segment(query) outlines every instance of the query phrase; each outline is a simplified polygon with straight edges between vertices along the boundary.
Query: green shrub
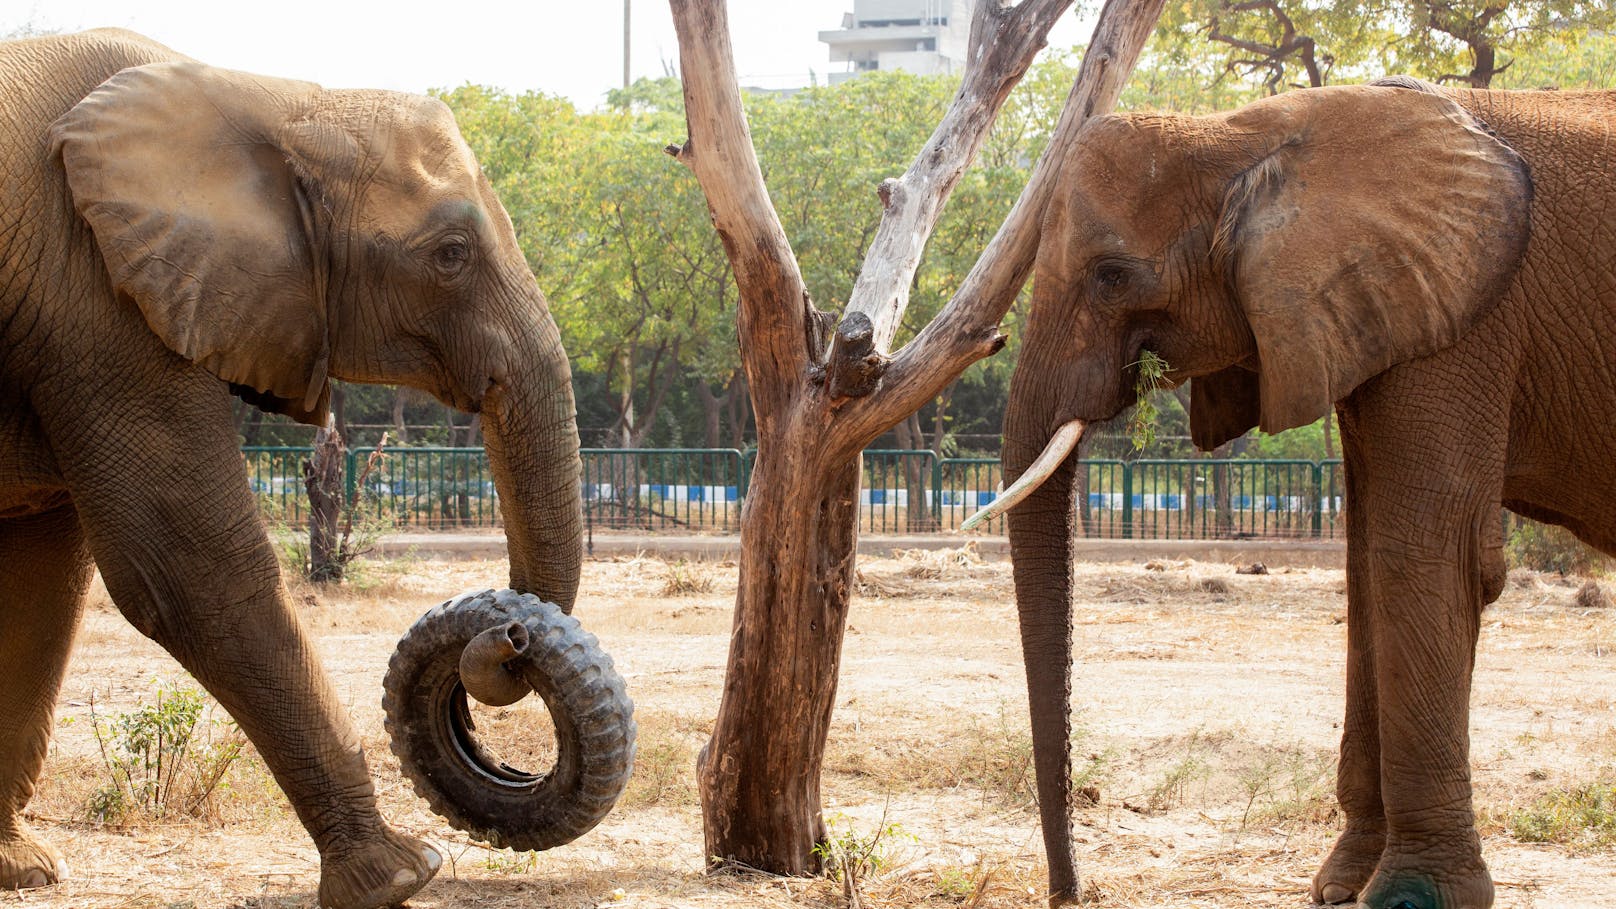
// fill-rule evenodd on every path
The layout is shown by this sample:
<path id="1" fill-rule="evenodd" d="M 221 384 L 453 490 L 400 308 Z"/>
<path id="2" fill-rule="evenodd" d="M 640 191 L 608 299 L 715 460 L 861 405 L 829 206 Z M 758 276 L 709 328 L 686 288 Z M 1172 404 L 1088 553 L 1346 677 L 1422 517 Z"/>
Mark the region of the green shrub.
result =
<path id="1" fill-rule="evenodd" d="M 1510 536 L 1506 548 L 1510 566 L 1566 575 L 1588 575 L 1605 573 L 1608 563 L 1608 559 L 1580 541 L 1568 530 L 1562 527 L 1521 520 Z"/>
<path id="2" fill-rule="evenodd" d="M 1606 781 L 1551 791 L 1512 817 L 1509 823 L 1510 833 L 1523 842 L 1554 843 L 1580 848 L 1607 848 L 1616 844 L 1616 784 Z"/>
<path id="3" fill-rule="evenodd" d="M 155 703 L 108 717 L 95 714 L 93 700 L 90 711 L 107 781 L 92 794 L 86 807 L 92 820 L 113 824 L 135 819 L 170 819 L 180 817 L 215 817 L 213 799 L 246 743 L 233 721 L 212 719 L 204 696 L 192 687 L 158 687 Z"/>

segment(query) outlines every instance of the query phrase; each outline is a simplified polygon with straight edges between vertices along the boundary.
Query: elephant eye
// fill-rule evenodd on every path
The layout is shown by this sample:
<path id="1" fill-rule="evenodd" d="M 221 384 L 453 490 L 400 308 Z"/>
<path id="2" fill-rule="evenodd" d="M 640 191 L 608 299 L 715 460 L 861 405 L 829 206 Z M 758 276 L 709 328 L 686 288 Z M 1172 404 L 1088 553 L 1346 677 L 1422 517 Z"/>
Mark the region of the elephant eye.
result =
<path id="1" fill-rule="evenodd" d="M 1129 269 L 1122 264 L 1111 262 L 1102 262 L 1095 267 L 1093 273 L 1095 284 L 1101 292 L 1110 295 L 1119 291 L 1127 285 L 1130 278 Z"/>
<path id="2" fill-rule="evenodd" d="M 434 256 L 437 266 L 446 273 L 453 274 L 459 271 L 469 260 L 471 256 L 471 250 L 469 244 L 462 237 L 450 237 L 444 241 L 435 249 Z"/>

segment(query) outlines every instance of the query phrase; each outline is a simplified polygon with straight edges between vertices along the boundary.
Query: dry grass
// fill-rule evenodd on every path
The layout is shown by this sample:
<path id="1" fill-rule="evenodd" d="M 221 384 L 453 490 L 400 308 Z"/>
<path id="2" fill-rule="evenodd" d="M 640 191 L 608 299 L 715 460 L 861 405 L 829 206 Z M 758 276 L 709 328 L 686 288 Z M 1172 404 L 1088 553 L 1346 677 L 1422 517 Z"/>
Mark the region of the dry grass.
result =
<path id="1" fill-rule="evenodd" d="M 1344 582 L 1340 571 L 1272 569 L 1271 575 L 1235 575 L 1234 566 L 1165 561 L 1152 566 L 1079 565 L 1074 700 L 1078 708 L 1074 764 L 1091 799 L 1075 818 L 1086 897 L 1098 907 L 1297 906 L 1338 825 L 1332 795 L 1344 641 Z M 614 657 L 638 706 L 640 745 L 636 775 L 617 811 L 580 842 L 541 854 L 487 850 L 427 813 L 402 781 L 380 730 L 380 677 L 396 637 L 423 611 L 459 591 L 503 584 L 503 562 L 375 563 L 356 585 L 290 590 L 367 745 L 383 810 L 398 826 L 441 844 L 450 862 L 413 907 L 845 907 L 844 882 L 706 873 L 694 768 L 718 704 L 736 580 L 732 563 L 672 565 L 644 557 L 587 564 L 577 613 Z M 860 903 L 873 907 L 1040 907 L 1043 879 L 1009 568 L 967 549 L 862 561 L 822 786 L 833 834 L 858 846 L 885 829 L 879 862 L 856 873 Z M 1611 693 L 1616 610 L 1579 606 L 1577 583 L 1517 570 L 1502 600 L 1486 612 L 1473 701 L 1473 768 L 1485 847 L 1500 886 L 1500 907 L 1616 906 L 1616 850 L 1603 826 L 1612 815 L 1607 768 L 1616 767 L 1616 702 Z M 31 821 L 68 855 L 75 877 L 54 889 L 0 897 L 0 904 L 86 909 L 197 906 L 309 909 L 319 860 L 260 761 L 250 753 L 233 767 L 215 817 L 100 826 L 86 820 L 85 804 L 105 774 L 89 726 L 89 697 L 108 716 L 148 701 L 157 681 L 182 677 L 170 659 L 111 612 L 102 595 L 87 619 L 59 712 L 58 734 Z M 479 716 L 479 725 L 515 763 L 543 763 L 548 741 L 527 704 Z"/>

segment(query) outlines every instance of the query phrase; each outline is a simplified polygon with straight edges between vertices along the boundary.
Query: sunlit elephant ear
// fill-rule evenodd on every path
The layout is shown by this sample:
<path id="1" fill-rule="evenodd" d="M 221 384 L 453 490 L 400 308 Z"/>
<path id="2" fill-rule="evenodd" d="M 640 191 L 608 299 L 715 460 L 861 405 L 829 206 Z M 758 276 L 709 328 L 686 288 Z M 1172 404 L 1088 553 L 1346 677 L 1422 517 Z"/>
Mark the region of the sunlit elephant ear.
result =
<path id="1" fill-rule="evenodd" d="M 314 84 L 264 78 L 190 63 L 164 63 L 126 69 L 106 81 L 53 125 L 52 140 L 61 155 L 75 206 L 91 228 L 116 289 L 136 303 L 153 331 L 173 350 L 242 389 L 243 397 L 306 422 L 323 423 L 327 406 L 328 329 L 323 280 L 313 246 L 310 200 L 283 148 L 282 135 L 321 90 Z"/>
<path id="2" fill-rule="evenodd" d="M 1257 150 L 1259 157 L 1228 185 L 1213 247 L 1213 261 L 1243 308 L 1259 354 L 1260 427 L 1269 433 L 1311 423 L 1364 381 L 1396 364 L 1433 353 L 1453 343 L 1503 294 L 1526 247 L 1531 187 L 1524 161 L 1455 103 L 1435 90 L 1358 86 L 1290 92 L 1226 116 L 1237 143 Z"/>

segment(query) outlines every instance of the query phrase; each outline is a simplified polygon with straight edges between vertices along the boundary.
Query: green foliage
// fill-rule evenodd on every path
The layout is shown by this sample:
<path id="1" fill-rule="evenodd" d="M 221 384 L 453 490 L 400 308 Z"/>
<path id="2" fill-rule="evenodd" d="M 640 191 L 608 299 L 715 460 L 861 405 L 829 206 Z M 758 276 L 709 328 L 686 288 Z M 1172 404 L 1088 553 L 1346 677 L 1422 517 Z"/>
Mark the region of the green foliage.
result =
<path id="1" fill-rule="evenodd" d="M 890 866 L 892 846 L 896 843 L 917 841 L 916 837 L 905 831 L 898 823 L 889 823 L 884 816 L 873 832 L 861 835 L 848 819 L 840 815 L 832 815 L 827 821 L 829 837 L 813 847 L 812 854 L 819 858 L 827 875 L 850 889 L 856 887 L 857 882 L 880 873 Z M 837 824 L 846 824 L 840 832 L 836 832 Z"/>
<path id="2" fill-rule="evenodd" d="M 1604 573 L 1608 565 L 1608 559 L 1577 539 L 1570 531 L 1562 527 L 1517 518 L 1517 525 L 1510 535 L 1505 549 L 1511 566 L 1566 575 L 1584 576 Z"/>
<path id="3" fill-rule="evenodd" d="M 159 684 L 153 704 L 105 718 L 96 714 L 92 699 L 91 716 L 107 780 L 91 797 L 87 809 L 92 820 L 115 825 L 130 820 L 209 816 L 214 810 L 213 799 L 246 744 L 232 720 L 214 720 L 201 692 L 187 686 L 166 687 Z"/>
<path id="4" fill-rule="evenodd" d="M 1271 435 L 1255 429 L 1248 435 L 1249 443 L 1245 452 L 1246 456 L 1263 459 L 1291 459 L 1315 461 L 1339 457 L 1339 432 L 1336 416 L 1332 413 L 1311 424 Z"/>
<path id="5" fill-rule="evenodd" d="M 1136 404 L 1127 424 L 1126 431 L 1136 451 L 1141 451 L 1156 440 L 1156 425 L 1159 413 L 1156 403 L 1156 393 L 1162 386 L 1171 366 L 1154 351 L 1143 350 L 1137 363 L 1129 365 L 1137 367 L 1135 382 Z"/>
<path id="6" fill-rule="evenodd" d="M 1599 781 L 1547 793 L 1510 818 L 1509 830 L 1521 842 L 1562 844 L 1577 849 L 1602 849 L 1616 846 L 1616 785 L 1608 781 Z"/>
<path id="7" fill-rule="evenodd" d="M 1556 32 L 1532 53 L 1517 54 L 1511 66 L 1494 79 L 1493 87 L 1504 89 L 1607 89 L 1616 85 L 1616 31 L 1591 33 L 1584 30 Z"/>
<path id="8" fill-rule="evenodd" d="M 1167 5 L 1140 70 L 1149 83 L 1174 70 L 1188 74 L 1189 92 L 1168 94 L 1168 108 L 1192 112 L 1228 106 L 1228 102 L 1311 85 L 1366 81 L 1386 75 L 1405 74 L 1439 82 L 1500 79 L 1522 61 L 1579 55 L 1579 46 L 1616 23 L 1616 14 L 1606 0 L 1279 0 L 1270 4 L 1229 0 L 1185 0 Z M 1557 77 L 1538 82 L 1494 83 L 1494 87 L 1554 85 L 1572 87 Z M 1605 83 L 1577 81 L 1579 85 L 1605 87 Z"/>

